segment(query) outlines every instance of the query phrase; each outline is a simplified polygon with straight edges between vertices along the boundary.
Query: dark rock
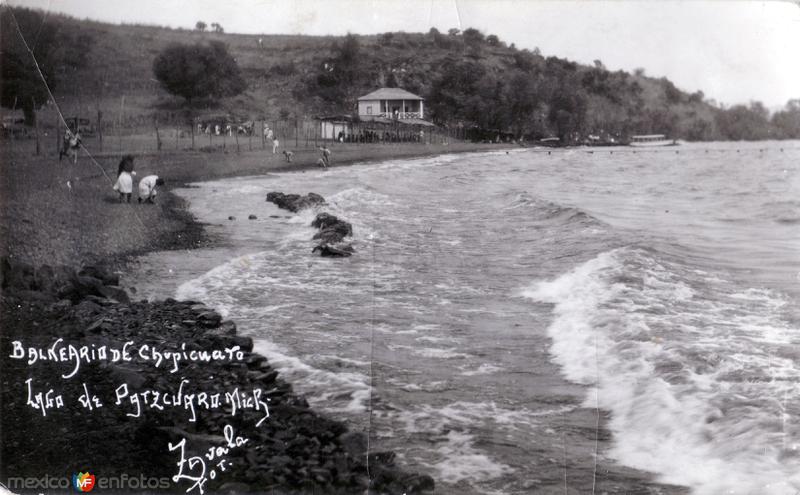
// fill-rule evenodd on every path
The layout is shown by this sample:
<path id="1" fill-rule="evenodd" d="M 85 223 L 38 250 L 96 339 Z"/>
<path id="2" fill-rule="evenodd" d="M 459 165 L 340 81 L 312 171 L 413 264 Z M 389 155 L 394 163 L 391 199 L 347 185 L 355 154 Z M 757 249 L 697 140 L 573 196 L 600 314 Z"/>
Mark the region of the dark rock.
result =
<path id="1" fill-rule="evenodd" d="M 114 304 L 114 302 L 105 297 L 90 295 L 88 295 L 80 302 L 79 307 L 83 306 L 83 304 L 87 302 L 97 306 L 109 306 Z"/>
<path id="2" fill-rule="evenodd" d="M 90 295 L 105 297 L 101 290 L 104 285 L 101 280 L 90 276 L 82 276 L 77 274 L 72 278 L 70 299 L 74 301 L 79 301 Z"/>
<path id="3" fill-rule="evenodd" d="M 111 285 L 101 285 L 98 290 L 101 294 L 108 299 L 116 301 L 122 303 L 129 303 L 130 301 L 129 297 L 126 291 L 120 287 L 115 286 Z"/>
<path id="4" fill-rule="evenodd" d="M 259 354 L 252 354 L 246 358 L 245 361 L 249 368 L 257 368 L 261 363 L 266 361 L 265 357 Z"/>
<path id="5" fill-rule="evenodd" d="M 339 218 L 326 212 L 320 212 L 315 218 L 312 222 L 311 226 L 316 228 L 323 229 L 329 226 L 333 225 L 339 222 Z"/>
<path id="6" fill-rule="evenodd" d="M 126 367 L 112 364 L 108 366 L 108 370 L 111 376 L 119 383 L 123 383 L 127 384 L 130 390 L 135 391 L 140 389 L 146 383 L 147 379 L 140 371 Z"/>
<path id="7" fill-rule="evenodd" d="M 296 212 L 302 209 L 312 207 L 316 205 L 320 205 L 326 203 L 323 197 L 314 193 L 309 193 L 305 196 L 301 196 L 296 194 L 286 194 L 279 192 L 269 192 L 266 197 L 266 201 L 274 203 L 280 208 L 295 212 Z"/>
<path id="8" fill-rule="evenodd" d="M 236 335 L 236 331 L 237 329 L 236 324 L 232 321 L 223 321 L 220 325 L 216 331 L 216 333 L 224 335 Z"/>
<path id="9" fill-rule="evenodd" d="M 336 244 L 342 242 L 344 239 L 344 235 L 334 229 L 326 229 L 326 230 L 319 232 L 313 236 L 312 240 L 318 240 L 326 244 Z"/>
<path id="10" fill-rule="evenodd" d="M 110 330 L 110 325 L 105 318 L 100 318 L 87 327 L 86 331 L 90 333 L 99 333 L 104 330 Z"/>
<path id="11" fill-rule="evenodd" d="M 254 380 L 263 384 L 270 384 L 274 382 L 278 375 L 278 370 L 273 370 L 268 372 L 256 374 L 253 378 Z"/>
<path id="12" fill-rule="evenodd" d="M 347 454 L 352 457 L 357 458 L 362 456 L 366 453 L 367 447 L 367 438 L 362 432 L 348 432 L 343 434 L 339 438 L 339 443 Z"/>
<path id="13" fill-rule="evenodd" d="M 201 313 L 197 315 L 197 320 L 200 325 L 207 328 L 216 328 L 221 324 L 222 316 L 218 313 L 216 311 L 210 310 Z"/>
<path id="14" fill-rule="evenodd" d="M 388 466 L 393 465 L 396 457 L 395 453 L 391 451 L 385 452 L 377 452 L 370 454 L 370 461 L 373 463 L 382 464 Z"/>
<path id="15" fill-rule="evenodd" d="M 231 221 L 236 220 L 236 217 L 234 216 L 229 216 L 228 219 L 229 220 Z"/>
<path id="16" fill-rule="evenodd" d="M 344 221 L 333 215 L 324 212 L 318 214 L 312 222 L 310 226 L 319 228 L 321 231 L 313 236 L 313 240 L 320 240 L 322 244 L 335 244 L 341 242 L 345 237 L 353 235 L 352 225 L 348 222 Z"/>
<path id="17" fill-rule="evenodd" d="M 257 218 L 258 217 L 254 214 L 250 214 L 248 217 L 249 220 L 256 220 Z"/>
<path id="18" fill-rule="evenodd" d="M 234 345 L 238 345 L 241 349 L 248 352 L 252 352 L 253 346 L 253 341 L 250 337 L 238 336 L 239 335 L 231 337 L 231 339 Z"/>
<path id="19" fill-rule="evenodd" d="M 413 474 L 402 479 L 401 481 L 405 488 L 405 493 L 417 493 L 425 491 L 431 491 L 435 489 L 435 481 L 431 476 L 422 474 Z"/>
<path id="20" fill-rule="evenodd" d="M 15 296 L 25 299 L 30 300 L 34 300 L 42 302 L 46 302 L 50 303 L 56 300 L 56 295 L 46 292 L 37 291 L 35 290 L 19 289 L 14 291 Z"/>
<path id="21" fill-rule="evenodd" d="M 50 305 L 49 309 L 50 311 L 58 313 L 70 308 L 73 302 L 67 299 L 62 299 Z"/>
<path id="22" fill-rule="evenodd" d="M 3 257 L 0 263 L 0 273 L 2 273 L 2 288 L 12 290 L 37 290 L 34 268 L 29 264 L 15 261 L 13 263 L 8 257 Z"/>
<path id="23" fill-rule="evenodd" d="M 333 247 L 326 244 L 322 244 L 313 248 L 312 253 L 319 252 L 321 257 L 347 257 L 351 256 L 354 252 L 354 250 L 350 244 L 338 247 Z"/>
<path id="24" fill-rule="evenodd" d="M 80 276 L 89 276 L 101 280 L 104 285 L 119 286 L 119 276 L 111 272 L 105 267 L 101 266 L 87 265 L 80 269 L 77 274 Z"/>

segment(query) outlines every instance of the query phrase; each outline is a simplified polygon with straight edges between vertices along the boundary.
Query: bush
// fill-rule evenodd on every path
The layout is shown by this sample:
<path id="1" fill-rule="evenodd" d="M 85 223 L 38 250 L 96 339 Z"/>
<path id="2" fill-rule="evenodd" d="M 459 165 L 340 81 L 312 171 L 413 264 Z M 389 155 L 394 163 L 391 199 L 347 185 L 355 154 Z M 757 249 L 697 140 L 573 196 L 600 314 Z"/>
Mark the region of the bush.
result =
<path id="1" fill-rule="evenodd" d="M 165 89 L 172 94 L 185 98 L 190 103 L 197 98 L 218 98 L 238 95 L 247 88 L 236 61 L 228 53 L 226 44 L 218 41 L 212 41 L 207 45 L 197 44 L 193 45 L 173 44 L 164 49 L 155 59 L 153 63 L 154 75 Z"/>

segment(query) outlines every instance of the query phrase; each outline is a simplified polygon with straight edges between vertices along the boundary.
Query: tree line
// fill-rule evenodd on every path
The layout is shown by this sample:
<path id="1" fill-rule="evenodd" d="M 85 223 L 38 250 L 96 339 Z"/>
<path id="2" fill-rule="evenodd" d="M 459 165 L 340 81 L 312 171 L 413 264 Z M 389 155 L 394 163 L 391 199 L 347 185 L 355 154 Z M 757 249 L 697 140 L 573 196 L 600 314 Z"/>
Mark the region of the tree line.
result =
<path id="1" fill-rule="evenodd" d="M 640 68 L 632 73 L 608 70 L 599 59 L 589 66 L 556 57 L 544 57 L 538 50 L 521 50 L 492 34 L 486 35 L 475 28 L 452 29 L 444 34 L 433 27 L 428 33 L 386 33 L 375 36 L 348 35 L 332 43 L 328 50 L 314 50 L 312 57 L 301 66 L 288 59 L 244 74 L 227 45 L 219 40 L 202 43 L 171 43 L 153 57 L 152 75 L 167 92 L 184 99 L 189 108 L 199 103 L 211 103 L 246 92 L 249 83 L 253 88 L 272 78 L 288 81 L 295 111 L 306 115 L 354 113 L 358 97 L 380 87 L 401 87 L 425 98 L 426 117 L 440 126 L 477 129 L 479 134 L 500 133 L 530 140 L 557 135 L 564 142 L 577 142 L 591 135 L 607 139 L 623 139 L 634 134 L 660 133 L 689 140 L 719 140 L 800 138 L 800 100 L 789 101 L 783 110 L 771 114 L 758 102 L 725 108 L 706 98 L 702 92 L 686 93 L 665 78 L 647 77 Z M 85 67 L 94 39 L 78 30 L 64 28 L 57 19 L 44 18 L 40 12 L 4 5 L 0 11 L 2 80 L 2 106 L 22 109 L 31 124 L 36 110 L 49 99 L 43 79 L 53 91 L 65 74 Z M 21 39 L 28 40 L 43 73 L 39 73 Z M 207 27 L 201 20 L 195 28 L 202 31 Z"/>
<path id="2" fill-rule="evenodd" d="M 297 100 L 309 102 L 314 112 L 352 113 L 357 97 L 382 86 L 400 87 L 425 97 L 429 118 L 439 125 L 469 127 L 532 139 L 555 136 L 566 142 L 575 142 L 592 135 L 608 138 L 623 139 L 635 134 L 659 133 L 688 140 L 723 140 L 800 138 L 800 113 L 797 100 L 790 101 L 783 110 L 772 115 L 758 102 L 724 108 L 707 99 L 701 91 L 690 93 L 682 91 L 666 78 L 648 78 L 641 68 L 632 73 L 607 70 L 599 59 L 590 67 L 553 56 L 545 57 L 537 50 L 519 50 L 513 44 L 508 46 L 495 35 L 486 35 L 473 28 L 442 33 L 433 28 L 427 34 L 383 33 L 374 41 L 351 34 L 332 46 L 330 55 L 321 60 L 294 91 Z"/>

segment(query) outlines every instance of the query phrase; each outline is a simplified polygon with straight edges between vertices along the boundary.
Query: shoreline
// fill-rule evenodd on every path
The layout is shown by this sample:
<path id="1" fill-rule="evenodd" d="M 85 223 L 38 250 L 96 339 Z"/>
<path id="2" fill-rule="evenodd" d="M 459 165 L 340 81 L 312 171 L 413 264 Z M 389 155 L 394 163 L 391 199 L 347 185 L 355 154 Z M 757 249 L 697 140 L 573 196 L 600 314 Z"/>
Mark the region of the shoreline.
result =
<path id="1" fill-rule="evenodd" d="M 5 464 L 4 477 L 58 474 L 57 466 L 77 462 L 71 469 L 93 469 L 103 473 L 150 473 L 168 476 L 175 459 L 166 459 L 164 445 L 182 438 L 207 446 L 211 437 L 223 441 L 224 414 L 214 414 L 200 425 L 189 424 L 170 413 L 165 421 L 152 412 L 140 424 L 129 420 L 109 408 L 94 416 L 73 403 L 53 412 L 42 421 L 34 407 L 18 400 L 27 377 L 68 397 L 81 395 L 76 382 L 59 382 L 54 364 L 34 369 L 12 359 L 13 341 L 44 348 L 60 337 L 76 345 L 123 345 L 126 339 L 156 339 L 175 351 L 183 343 L 201 350 L 213 344 L 239 345 L 246 351 L 240 363 L 191 367 L 184 374 L 199 383 L 209 372 L 243 388 L 263 385 L 274 400 L 266 432 L 253 432 L 257 444 L 233 456 L 240 467 L 212 486 L 230 493 L 248 493 L 266 486 L 296 494 L 323 489 L 333 493 L 361 493 L 368 488 L 381 493 L 419 493 L 433 489 L 433 478 L 408 472 L 395 465 L 393 452 L 368 452 L 365 436 L 312 410 L 261 356 L 252 352 L 252 339 L 236 335 L 235 323 L 226 321 L 202 303 L 173 301 L 133 302 L 120 286 L 120 270 L 138 257 L 153 251 L 191 249 L 216 242 L 171 189 L 197 181 L 312 168 L 316 152 L 310 151 L 290 168 L 272 159 L 263 167 L 261 155 L 181 156 L 178 162 L 166 167 L 169 156 L 156 157 L 170 183 L 155 205 L 117 204 L 103 176 L 80 164 L 47 171 L 48 157 L 22 164 L 18 156 L 9 161 L 13 172 L 3 176 L 3 232 L 17 235 L 4 236 L 2 282 L 3 357 L 0 363 L 4 369 L 2 458 L 16 460 Z M 147 363 L 135 358 L 132 363 L 87 365 L 81 376 L 107 404 L 113 401 L 114 389 L 121 381 L 137 388 L 163 383 L 164 371 L 149 369 Z M 493 145 L 435 149 L 406 149 L 398 153 L 366 153 L 347 149 L 333 167 L 380 159 L 406 158 L 499 148 Z M 52 254 L 65 248 L 57 223 L 80 228 L 70 232 L 83 240 L 67 239 L 84 250 L 65 253 L 71 264 Z M 54 428 L 52 421 L 66 425 L 44 455 L 41 441 Z M 265 444 L 282 453 L 275 459 L 261 457 L 257 451 Z M 67 207 L 59 209 L 58 201 L 30 205 L 44 196 L 62 198 Z M 35 239 L 41 236 L 43 228 L 51 245 L 37 245 Z M 297 416 L 318 426 L 309 431 L 297 421 Z M 115 169 L 115 161 L 103 159 L 106 172 Z M 169 491 L 184 490 L 186 485 L 173 483 Z M 228 418 L 242 430 L 244 419 Z M 20 226 L 30 227 L 21 238 L 16 230 Z M 165 336 L 163 325 L 172 328 Z"/>
<path id="2" fill-rule="evenodd" d="M 684 495 L 690 492 L 688 487 L 667 484 L 657 481 L 657 474 L 614 462 L 614 469 L 610 475 L 608 469 L 603 473 L 597 473 L 597 481 L 614 486 L 615 483 L 620 483 L 629 479 L 635 480 L 644 486 L 667 493 L 678 495 Z M 608 450 L 612 440 L 612 433 L 610 427 L 610 420 L 611 410 L 601 409 L 596 413 L 600 416 L 598 420 L 600 440 L 603 450 Z M 596 410 L 589 408 L 580 408 L 594 415 Z M 558 377 L 566 381 L 567 379 L 562 372 L 557 372 Z M 308 191 L 286 191 L 296 193 L 304 193 Z M 593 416 L 587 423 L 594 422 Z M 621 484 L 615 486 L 620 489 Z M 316 166 L 311 168 L 316 170 Z M 437 487 L 437 491 L 442 488 Z"/>
<path id="3" fill-rule="evenodd" d="M 104 175 L 115 177 L 119 155 L 105 155 L 90 158 L 82 154 L 76 165 L 47 154 L 35 156 L 17 154 L 6 148 L 0 149 L 6 168 L 0 182 L 0 255 L 34 265 L 59 264 L 78 266 L 82 263 L 110 263 L 118 270 L 128 261 L 149 252 L 164 250 L 190 249 L 214 242 L 186 209 L 182 199 L 170 191 L 192 183 L 228 178 L 263 175 L 274 172 L 303 171 L 317 169 L 316 161 L 320 155 L 317 149 L 296 150 L 292 164 L 287 164 L 283 155 L 264 151 L 226 152 L 188 152 L 136 155 L 135 168 L 138 178 L 154 173 L 167 180 L 155 205 L 138 205 L 134 197 L 132 205 L 119 204 L 109 181 Z M 371 145 L 337 144 L 332 146 L 332 168 L 368 162 L 435 156 L 443 154 L 518 149 L 513 146 L 489 144 L 455 143 L 446 146 L 410 144 Z"/>

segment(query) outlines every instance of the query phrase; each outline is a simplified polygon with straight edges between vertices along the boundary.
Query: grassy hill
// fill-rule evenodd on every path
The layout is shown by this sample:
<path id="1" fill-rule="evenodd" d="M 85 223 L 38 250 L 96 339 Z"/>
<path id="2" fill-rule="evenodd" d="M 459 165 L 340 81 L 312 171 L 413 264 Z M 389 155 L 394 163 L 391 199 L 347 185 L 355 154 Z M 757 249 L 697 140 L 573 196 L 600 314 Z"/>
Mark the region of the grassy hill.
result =
<path id="1" fill-rule="evenodd" d="M 182 99 L 168 94 L 153 77 L 152 64 L 157 54 L 171 43 L 195 44 L 216 40 L 224 42 L 240 67 L 249 88 L 241 95 L 202 105 L 193 112 L 200 115 L 227 114 L 242 120 L 280 120 L 307 119 L 325 113 L 353 113 L 355 98 L 381 86 L 396 85 L 425 97 L 430 118 L 443 125 L 477 126 L 536 138 L 548 135 L 573 136 L 600 135 L 621 136 L 646 133 L 664 133 L 677 138 L 697 140 L 739 138 L 792 137 L 782 130 L 771 127 L 763 107 L 734 107 L 751 118 L 746 129 L 735 129 L 744 119 L 706 102 L 701 92 L 690 94 L 675 87 L 668 79 L 605 69 L 600 61 L 588 66 L 518 48 L 472 29 L 461 32 L 389 33 L 373 36 L 330 37 L 226 34 L 138 25 L 112 25 L 48 13 L 45 20 L 63 33 L 80 33 L 85 48 L 81 62 L 63 67 L 57 76 L 55 98 L 65 115 L 80 115 L 95 119 L 100 110 L 105 123 L 124 128 L 151 127 L 154 118 L 166 125 L 184 123 L 187 115 Z M 53 108 L 43 107 L 40 120 L 44 126 L 54 126 Z M 356 57 L 345 64 L 347 49 Z M 452 74 L 463 74 L 458 81 Z"/>

